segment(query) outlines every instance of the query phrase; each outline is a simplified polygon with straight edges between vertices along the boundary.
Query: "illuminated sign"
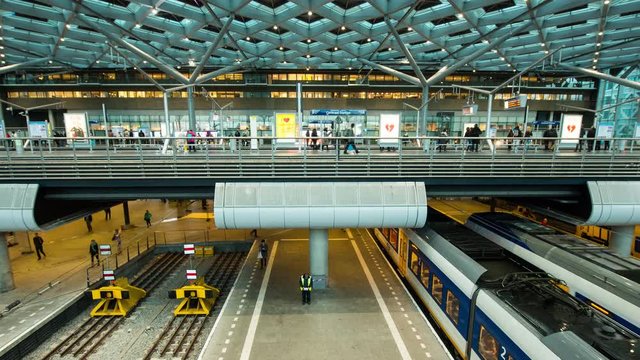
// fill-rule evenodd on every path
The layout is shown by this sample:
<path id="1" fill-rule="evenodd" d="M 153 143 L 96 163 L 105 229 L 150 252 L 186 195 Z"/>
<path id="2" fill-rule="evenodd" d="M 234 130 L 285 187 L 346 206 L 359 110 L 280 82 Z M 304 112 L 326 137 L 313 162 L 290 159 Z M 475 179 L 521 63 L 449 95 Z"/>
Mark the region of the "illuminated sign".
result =
<path id="1" fill-rule="evenodd" d="M 464 105 L 462 109 L 462 115 L 476 115 L 478 111 L 478 106 L 477 104 L 474 104 L 470 105 Z"/>
<path id="2" fill-rule="evenodd" d="M 352 109 L 312 109 L 310 112 L 311 115 L 317 115 L 332 116 L 341 115 L 345 116 L 352 115 L 366 115 L 366 110 Z"/>
<path id="3" fill-rule="evenodd" d="M 275 126 L 276 136 L 278 142 L 287 143 L 294 143 L 297 132 L 296 117 L 296 113 L 276 113 L 276 122 Z"/>
<path id="4" fill-rule="evenodd" d="M 64 120 L 66 135 L 67 138 L 85 138 L 88 137 L 87 122 L 85 113 L 68 113 L 70 112 L 62 114 L 64 115 Z M 71 143 L 74 140 L 69 139 L 67 143 Z M 84 139 L 80 141 L 87 141 Z"/>
<path id="5" fill-rule="evenodd" d="M 504 101 L 504 108 L 507 109 L 513 109 L 526 107 L 527 99 L 526 95 L 518 95 L 518 96 L 508 99 Z"/>
<path id="6" fill-rule="evenodd" d="M 397 144 L 399 141 L 400 114 L 381 114 L 380 117 L 379 143 L 381 144 L 385 143 L 386 144 Z"/>
<path id="7" fill-rule="evenodd" d="M 562 125 L 561 138 L 561 143 L 573 144 L 577 143 L 580 136 L 580 130 L 582 126 L 582 120 L 583 116 L 579 114 L 563 114 Z"/>

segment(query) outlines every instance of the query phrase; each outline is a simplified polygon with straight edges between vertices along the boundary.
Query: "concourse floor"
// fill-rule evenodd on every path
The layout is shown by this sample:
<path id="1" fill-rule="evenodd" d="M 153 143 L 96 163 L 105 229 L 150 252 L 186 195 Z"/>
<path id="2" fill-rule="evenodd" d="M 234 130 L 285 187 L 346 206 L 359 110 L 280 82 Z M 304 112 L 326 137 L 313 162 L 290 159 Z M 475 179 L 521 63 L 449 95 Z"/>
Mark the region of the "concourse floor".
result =
<path id="1" fill-rule="evenodd" d="M 46 257 L 39 261 L 35 253 L 22 254 L 22 250 L 33 248 L 32 239 L 35 233 L 28 233 L 28 245 L 25 234 L 16 234 L 23 237 L 17 246 L 10 248 L 12 267 L 16 289 L 0 295 L 0 356 L 16 343 L 30 333 L 84 293 L 86 286 L 88 273 L 95 277 L 100 277 L 101 267 L 91 267 L 89 251 L 90 240 L 95 239 L 100 244 L 111 244 L 114 250 L 116 244 L 110 240 L 115 229 L 124 225 L 124 216 L 122 204 L 111 209 L 112 219 L 106 220 L 103 210 L 93 214 L 93 232 L 89 233 L 83 218 L 39 234 L 44 238 L 44 250 Z M 210 214 L 212 203 L 208 201 L 208 210 L 201 209 L 200 201 L 192 203 L 189 208 L 194 212 L 178 220 L 175 201 L 165 203 L 160 200 L 140 200 L 129 202 L 130 217 L 132 226 L 122 232 L 122 243 L 123 253 L 128 246 L 134 257 L 138 241 L 145 247 L 147 238 L 157 238 L 159 244 L 166 242 L 202 241 L 204 232 L 213 228 Z M 247 231 L 224 233 L 230 238 L 242 239 L 249 235 Z M 151 228 L 147 228 L 142 215 L 148 209 L 153 215 Z M 6 306 L 16 301 L 20 301 L 20 305 L 10 311 L 6 311 Z M 121 259 L 126 260 L 126 254 Z"/>
<path id="2" fill-rule="evenodd" d="M 268 236 L 269 249 L 268 266 L 261 270 L 257 258 L 257 246 L 254 246 L 231 294 L 200 355 L 199 359 L 258 359 L 262 360 L 313 359 L 444 359 L 451 358 L 432 329 L 368 234 L 363 230 L 333 230 L 329 232 L 329 285 L 327 289 L 313 289 L 311 305 L 302 305 L 298 283 L 299 275 L 309 269 L 309 252 L 308 231 L 287 230 Z"/>

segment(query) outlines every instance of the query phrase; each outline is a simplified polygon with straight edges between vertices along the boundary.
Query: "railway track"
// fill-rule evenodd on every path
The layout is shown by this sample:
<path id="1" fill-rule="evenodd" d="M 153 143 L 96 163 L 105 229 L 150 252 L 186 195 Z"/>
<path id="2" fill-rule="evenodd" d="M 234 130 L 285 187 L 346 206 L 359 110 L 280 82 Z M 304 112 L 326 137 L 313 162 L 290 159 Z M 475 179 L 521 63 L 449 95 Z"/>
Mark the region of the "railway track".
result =
<path id="1" fill-rule="evenodd" d="M 70 356 L 74 358 L 85 359 L 95 351 L 124 321 L 126 317 L 90 317 L 81 325 L 48 353 L 43 358 L 43 360 L 53 359 L 57 357 L 62 358 Z M 186 259 L 181 253 L 165 253 L 156 259 L 151 265 L 146 267 L 133 278 L 131 284 L 146 290 L 148 295 L 161 283 L 163 279 Z"/>
<path id="2" fill-rule="evenodd" d="M 218 315 L 222 305 L 225 301 L 239 270 L 239 267 L 246 254 L 237 252 L 238 253 L 224 253 L 217 258 L 214 264 L 209 270 L 205 276 L 206 283 L 217 287 L 220 291 L 220 295 L 213 307 L 209 316 L 185 316 L 173 317 L 169 323 L 165 326 L 160 335 L 149 349 L 143 359 L 148 360 L 152 358 L 172 358 L 187 359 L 191 353 L 209 319 L 215 319 Z"/>

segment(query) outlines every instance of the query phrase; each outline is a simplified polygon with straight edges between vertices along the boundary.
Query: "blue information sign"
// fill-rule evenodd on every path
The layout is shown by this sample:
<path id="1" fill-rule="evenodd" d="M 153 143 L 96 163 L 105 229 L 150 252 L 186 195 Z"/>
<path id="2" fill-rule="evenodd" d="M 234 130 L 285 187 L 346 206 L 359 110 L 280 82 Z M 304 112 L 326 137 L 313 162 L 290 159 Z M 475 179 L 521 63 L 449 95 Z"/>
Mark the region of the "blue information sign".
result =
<path id="1" fill-rule="evenodd" d="M 366 115 L 366 110 L 352 109 L 312 109 L 311 111 L 311 115 L 326 115 L 330 116 L 345 115 Z"/>

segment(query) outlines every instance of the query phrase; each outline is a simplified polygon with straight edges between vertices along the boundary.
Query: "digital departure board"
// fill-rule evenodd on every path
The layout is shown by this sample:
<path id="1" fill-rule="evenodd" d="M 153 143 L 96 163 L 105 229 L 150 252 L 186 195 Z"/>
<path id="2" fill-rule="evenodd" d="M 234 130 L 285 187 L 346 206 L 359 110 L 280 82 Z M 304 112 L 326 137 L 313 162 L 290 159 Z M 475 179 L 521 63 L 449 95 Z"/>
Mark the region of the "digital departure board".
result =
<path id="1" fill-rule="evenodd" d="M 526 95 L 518 95 L 518 96 L 508 99 L 504 101 L 504 108 L 507 109 L 511 109 L 522 108 L 526 106 L 527 99 Z"/>
<path id="2" fill-rule="evenodd" d="M 476 115 L 478 111 L 478 105 L 476 104 L 473 104 L 469 105 L 464 105 L 462 109 L 462 115 Z"/>

